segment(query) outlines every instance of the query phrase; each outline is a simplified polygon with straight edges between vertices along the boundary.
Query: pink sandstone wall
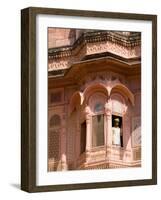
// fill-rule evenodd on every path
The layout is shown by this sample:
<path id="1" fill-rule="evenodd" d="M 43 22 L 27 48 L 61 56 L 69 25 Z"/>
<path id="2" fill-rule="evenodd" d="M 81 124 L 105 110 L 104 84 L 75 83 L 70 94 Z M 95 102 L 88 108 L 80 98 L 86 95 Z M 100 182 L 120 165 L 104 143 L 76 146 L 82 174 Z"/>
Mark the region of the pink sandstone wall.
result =
<path id="1" fill-rule="evenodd" d="M 49 171 L 58 170 L 74 169 L 113 168 L 121 167 L 140 166 L 140 161 L 141 157 L 140 153 L 141 143 L 141 83 L 140 76 L 136 76 L 128 77 L 123 75 L 123 73 L 118 73 L 110 71 L 104 72 L 93 72 L 79 77 L 79 86 L 66 86 L 61 88 L 49 90 L 49 100 L 51 94 L 60 91 L 61 97 L 58 102 L 49 102 L 49 121 L 54 114 L 59 115 L 61 120 L 61 124 L 59 128 L 60 140 L 59 145 L 54 143 L 50 147 L 50 151 L 55 151 L 56 146 L 59 150 L 59 158 L 54 165 L 54 159 L 49 159 Z M 105 137 L 105 145 L 103 146 L 94 148 L 91 146 L 92 128 L 91 118 L 93 114 L 93 107 L 97 101 L 104 102 L 105 111 L 104 109 Z M 53 47 L 57 47 L 65 45 L 71 45 L 77 36 L 76 35 L 73 30 L 67 29 L 49 29 L 49 48 Z M 113 146 L 111 141 L 112 127 L 112 114 L 122 116 L 123 121 L 124 144 L 123 148 Z M 114 45 L 114 49 L 111 45 L 99 46 L 98 42 L 97 45 L 91 43 L 87 48 L 88 51 L 83 51 L 85 53 L 97 53 L 101 51 L 107 51 L 107 47 L 110 48 L 113 53 L 117 53 L 120 55 L 124 52 L 128 56 L 132 55 L 137 56 L 140 54 L 140 46 L 130 52 L 126 49 L 123 51 L 121 46 Z M 87 123 L 86 153 L 81 155 L 80 154 L 80 131 L 81 133 L 80 125 L 85 119 Z M 123 89 L 114 89 L 115 85 L 120 85 L 129 89 L 129 93 Z M 71 102 L 72 97 L 77 91 L 81 92 L 82 96 L 78 97 L 79 95 Z M 62 67 L 59 62 L 64 62 L 64 59 L 56 61 L 58 62 L 58 68 Z M 77 53 L 77 58 L 81 58 L 82 50 Z M 49 125 L 49 132 L 55 130 Z M 80 98 L 83 98 L 81 105 Z M 71 57 L 69 57 L 69 62 L 71 62 Z M 92 99 L 92 95 L 96 96 Z M 107 159 L 109 163 L 105 162 Z"/>
<path id="2" fill-rule="evenodd" d="M 71 45 L 75 41 L 76 35 L 75 30 L 73 29 L 67 29 L 59 28 L 55 29 L 51 28 L 48 28 L 48 48 L 59 47 L 67 45 Z"/>

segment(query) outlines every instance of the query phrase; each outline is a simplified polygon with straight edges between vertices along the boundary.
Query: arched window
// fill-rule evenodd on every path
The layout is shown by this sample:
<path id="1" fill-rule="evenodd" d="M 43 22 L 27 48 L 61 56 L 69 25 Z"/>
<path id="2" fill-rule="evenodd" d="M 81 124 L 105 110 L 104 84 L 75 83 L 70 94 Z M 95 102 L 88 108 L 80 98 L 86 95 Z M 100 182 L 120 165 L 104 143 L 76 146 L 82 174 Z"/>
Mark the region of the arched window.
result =
<path id="1" fill-rule="evenodd" d="M 59 115 L 56 114 L 52 116 L 50 120 L 50 127 L 59 126 L 61 125 L 61 120 Z"/>
<path id="2" fill-rule="evenodd" d="M 99 102 L 95 104 L 94 111 L 96 113 L 100 112 L 104 110 L 104 105 L 101 103 Z"/>
<path id="3" fill-rule="evenodd" d="M 96 115 L 92 116 L 92 145 L 93 147 L 100 146 L 104 145 L 104 115 L 102 114 L 98 114 L 100 115 Z"/>
<path id="4" fill-rule="evenodd" d="M 54 161 L 58 161 L 60 156 L 59 153 L 60 155 L 60 133 L 61 123 L 61 119 L 59 115 L 58 114 L 54 114 L 50 119 L 49 124 L 48 142 L 48 158 L 54 159 Z"/>
<path id="5" fill-rule="evenodd" d="M 104 136 L 104 120 L 105 104 L 107 99 L 107 95 L 103 92 L 101 90 L 98 92 L 93 93 L 89 98 L 88 103 L 88 104 L 90 108 L 91 112 L 91 132 L 92 130 L 91 137 L 91 143 L 92 147 L 94 147 L 103 146 L 105 141 Z"/>
<path id="6" fill-rule="evenodd" d="M 89 105 L 91 109 L 93 114 L 92 117 L 92 147 L 103 146 L 104 144 L 104 109 L 105 111 L 104 107 L 106 100 L 106 96 L 102 93 L 96 93 L 92 95 L 89 100 Z"/>

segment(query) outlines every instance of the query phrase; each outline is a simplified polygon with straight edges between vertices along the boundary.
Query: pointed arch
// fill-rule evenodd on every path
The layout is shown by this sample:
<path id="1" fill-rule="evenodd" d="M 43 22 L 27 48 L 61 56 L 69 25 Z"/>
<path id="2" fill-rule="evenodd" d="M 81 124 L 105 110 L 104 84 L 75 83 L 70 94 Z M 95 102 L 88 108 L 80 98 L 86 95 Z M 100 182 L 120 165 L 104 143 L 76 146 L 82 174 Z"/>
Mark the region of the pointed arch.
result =
<path id="1" fill-rule="evenodd" d="M 128 98 L 134 107 L 134 96 L 132 92 L 124 85 L 120 83 L 118 83 L 116 84 L 111 88 L 110 95 L 112 95 L 112 93 L 117 92 L 121 94 L 126 97 L 128 97 Z"/>
<path id="2" fill-rule="evenodd" d="M 70 99 L 69 106 L 70 110 L 69 113 L 71 113 L 74 109 L 76 107 L 79 105 L 82 105 L 83 101 L 83 94 L 81 92 L 77 91 L 72 95 L 72 97 Z"/>
<path id="3" fill-rule="evenodd" d="M 93 84 L 89 86 L 84 90 L 83 95 L 84 99 L 87 103 L 88 104 L 89 97 L 94 93 L 98 92 L 103 94 L 108 98 L 109 95 L 108 90 L 104 84 L 100 83 L 96 83 L 94 84 Z"/>

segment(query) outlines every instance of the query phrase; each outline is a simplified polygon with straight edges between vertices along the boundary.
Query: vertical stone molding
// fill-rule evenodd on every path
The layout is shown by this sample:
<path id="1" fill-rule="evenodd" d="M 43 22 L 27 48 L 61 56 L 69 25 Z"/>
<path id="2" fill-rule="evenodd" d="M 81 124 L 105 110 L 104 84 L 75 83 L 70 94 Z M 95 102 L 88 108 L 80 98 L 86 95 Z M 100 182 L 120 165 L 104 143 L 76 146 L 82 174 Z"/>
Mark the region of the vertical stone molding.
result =
<path id="1" fill-rule="evenodd" d="M 91 122 L 90 110 L 89 106 L 86 106 L 85 108 L 85 112 L 86 126 L 86 153 L 90 152 L 91 146 L 91 131 L 90 120 Z"/>
<path id="2" fill-rule="evenodd" d="M 126 160 L 124 161 L 128 160 L 128 161 L 132 160 L 132 147 L 131 132 L 131 117 L 128 112 L 128 109 L 125 115 L 124 114 L 123 120 L 124 134 L 123 132 L 124 136 L 124 151 L 123 160 Z"/>
<path id="3" fill-rule="evenodd" d="M 105 131 L 106 137 L 106 141 L 105 139 L 107 147 L 111 147 L 112 145 L 112 105 L 110 99 L 107 103 L 106 101 L 105 108 L 105 119 L 106 133 Z"/>
<path id="4" fill-rule="evenodd" d="M 79 123 L 80 115 L 80 108 L 79 106 L 77 110 L 77 114 L 76 119 L 77 117 L 76 122 L 76 134 L 75 132 L 76 136 L 75 139 L 76 137 L 76 148 L 75 151 L 76 149 L 76 154 L 75 163 L 79 157 L 80 153 L 80 130 L 81 132 L 80 127 L 80 121 Z M 75 164 L 76 166 L 76 163 Z"/>

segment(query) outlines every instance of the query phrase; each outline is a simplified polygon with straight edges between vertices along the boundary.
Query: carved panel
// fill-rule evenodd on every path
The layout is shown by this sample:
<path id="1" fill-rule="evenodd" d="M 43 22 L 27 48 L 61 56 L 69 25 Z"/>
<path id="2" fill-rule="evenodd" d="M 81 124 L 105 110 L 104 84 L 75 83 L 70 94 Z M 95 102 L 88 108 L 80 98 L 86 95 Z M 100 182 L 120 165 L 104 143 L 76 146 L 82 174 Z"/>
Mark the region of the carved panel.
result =
<path id="1" fill-rule="evenodd" d="M 48 92 L 48 100 L 49 106 L 57 105 L 62 103 L 63 101 L 64 103 L 64 88 L 59 88 L 55 89 L 50 89 Z"/>
<path id="2" fill-rule="evenodd" d="M 137 46 L 132 48 L 128 48 L 124 46 L 120 45 L 119 44 L 108 41 L 108 42 L 91 43 L 87 44 L 87 54 L 92 54 L 96 53 L 107 52 L 107 51 L 112 53 L 126 58 L 139 57 L 140 55 L 140 46 Z"/>
<path id="3" fill-rule="evenodd" d="M 136 160 L 141 160 L 141 147 L 136 147 L 138 148 L 134 148 L 133 151 L 133 158 L 136 162 Z"/>
<path id="4" fill-rule="evenodd" d="M 55 92 L 52 92 L 50 96 L 50 103 L 56 103 L 61 102 L 62 96 L 61 92 L 59 91 Z"/>
<path id="5" fill-rule="evenodd" d="M 52 116 L 50 120 L 50 127 L 54 127 L 53 128 L 61 125 L 61 119 L 59 115 L 56 114 Z"/>
<path id="6" fill-rule="evenodd" d="M 57 160 L 59 159 L 59 155 L 60 151 L 59 153 L 60 146 L 59 148 L 60 140 L 60 130 L 58 129 L 56 130 L 51 130 L 49 131 L 48 144 L 48 158 L 54 158 L 52 159 Z"/>
<path id="7" fill-rule="evenodd" d="M 140 116 L 138 117 L 134 117 L 132 120 L 132 146 L 134 147 L 140 145 L 141 145 L 141 117 Z"/>
<path id="8" fill-rule="evenodd" d="M 139 92 L 135 94 L 135 102 L 134 113 L 135 117 L 137 115 L 141 115 L 141 93 Z"/>
<path id="9" fill-rule="evenodd" d="M 68 127 L 67 143 L 67 157 L 68 161 L 73 161 L 75 157 L 75 140 L 77 128 L 76 122 L 77 124 L 76 115 L 76 111 L 73 111 L 70 116 L 68 120 L 69 120 Z"/>

